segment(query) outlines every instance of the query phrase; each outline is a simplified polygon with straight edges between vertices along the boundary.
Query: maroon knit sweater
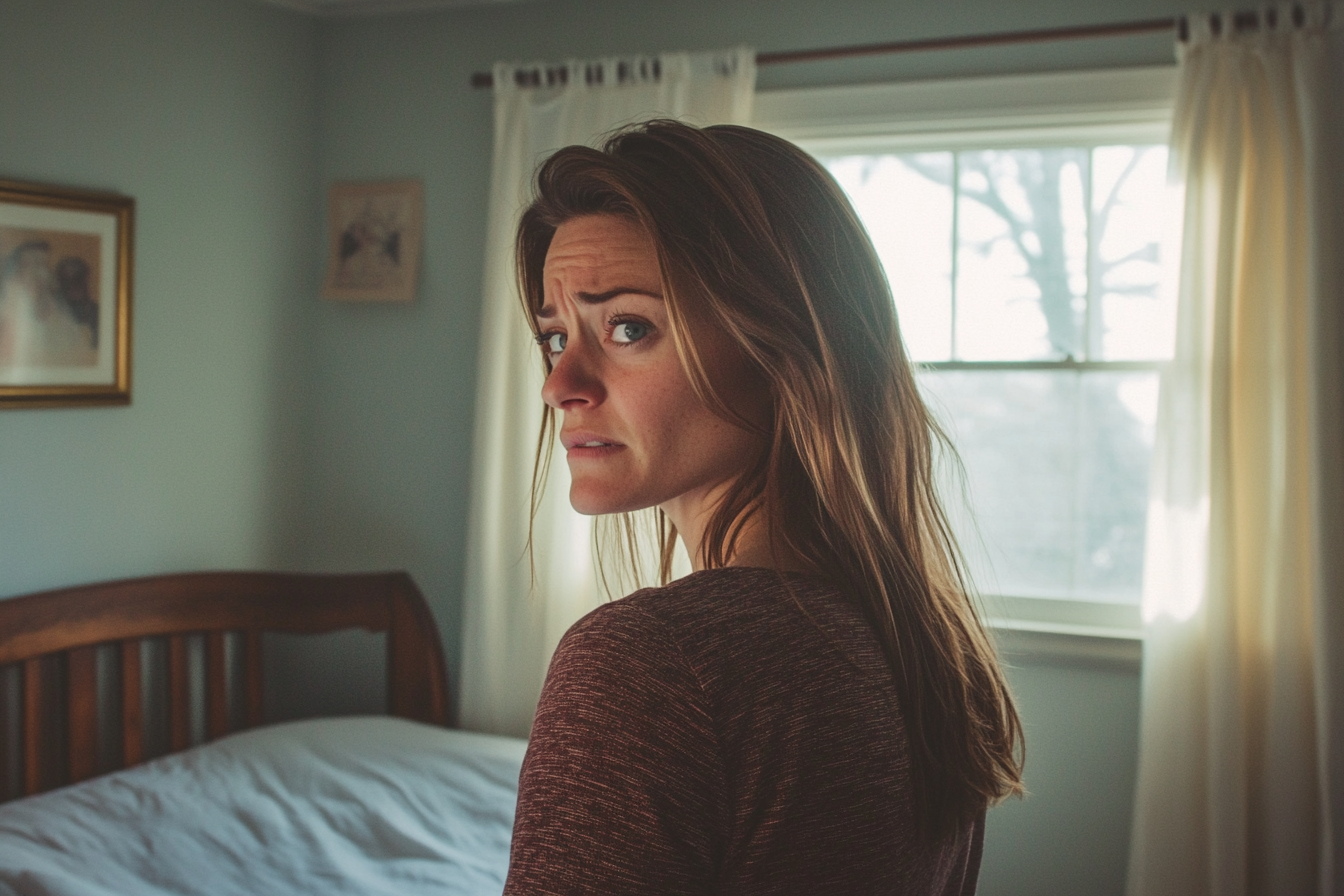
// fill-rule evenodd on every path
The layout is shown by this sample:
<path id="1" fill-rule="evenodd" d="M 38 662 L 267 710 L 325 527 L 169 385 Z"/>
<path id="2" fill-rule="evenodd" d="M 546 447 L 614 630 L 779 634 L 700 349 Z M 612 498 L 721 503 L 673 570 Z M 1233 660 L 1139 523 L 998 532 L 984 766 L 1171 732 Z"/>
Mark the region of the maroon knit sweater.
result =
<path id="1" fill-rule="evenodd" d="M 868 894 L 929 894 L 964 896 L 974 893 L 983 839 L 983 816 L 940 844 L 925 844 L 915 835 L 907 738 L 892 678 L 874 633 L 857 606 L 820 580 L 751 567 L 697 572 L 667 587 L 644 590 L 596 609 L 570 629 L 554 656 L 536 715 L 521 778 L 506 896 L 545 894 L 683 894 L 849 896 Z"/>

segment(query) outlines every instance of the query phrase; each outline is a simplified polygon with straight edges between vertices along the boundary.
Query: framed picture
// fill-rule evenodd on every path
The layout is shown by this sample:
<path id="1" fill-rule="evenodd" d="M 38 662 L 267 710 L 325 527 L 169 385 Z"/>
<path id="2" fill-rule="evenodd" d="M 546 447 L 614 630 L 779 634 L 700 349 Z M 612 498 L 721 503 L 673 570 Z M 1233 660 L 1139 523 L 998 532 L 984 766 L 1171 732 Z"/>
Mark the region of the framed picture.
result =
<path id="1" fill-rule="evenodd" d="M 371 183 L 334 183 L 329 190 L 329 249 L 323 297 L 337 300 L 410 302 L 416 295 L 422 234 L 423 200 L 420 180 L 399 180 Z"/>
<path id="2" fill-rule="evenodd" d="M 0 180 L 0 408 L 125 404 L 130 402 L 133 199 L 125 196 Z"/>

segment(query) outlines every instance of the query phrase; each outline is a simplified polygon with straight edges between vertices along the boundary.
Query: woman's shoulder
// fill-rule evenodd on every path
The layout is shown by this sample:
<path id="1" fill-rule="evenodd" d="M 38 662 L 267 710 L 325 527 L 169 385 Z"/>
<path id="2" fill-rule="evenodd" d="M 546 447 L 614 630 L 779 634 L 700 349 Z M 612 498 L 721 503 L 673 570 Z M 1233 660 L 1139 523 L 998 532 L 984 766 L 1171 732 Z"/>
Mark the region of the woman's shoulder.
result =
<path id="1" fill-rule="evenodd" d="M 665 586 L 642 589 L 608 605 L 665 617 L 679 611 L 714 614 L 719 613 L 733 614 L 744 611 L 778 609 L 803 599 L 809 602 L 839 599 L 840 593 L 834 585 L 823 579 L 805 574 L 758 567 L 724 567 L 694 572 Z"/>
<path id="2" fill-rule="evenodd" d="M 729 567 L 693 573 L 666 586 L 644 589 L 597 608 L 573 626 L 561 644 L 564 654 L 578 653 L 586 663 L 627 662 L 634 656 L 656 654 L 686 663 L 701 680 L 735 678 L 737 667 L 758 668 L 766 661 L 808 655 L 853 663 L 856 657 L 872 659 L 861 663 L 880 674 L 885 667 L 872 631 L 860 607 L 833 584 L 816 577 L 755 567 Z"/>
<path id="3" fill-rule="evenodd" d="M 670 714 L 676 716 L 679 724 L 670 727 L 685 729 L 692 720 L 704 721 L 703 690 L 697 671 L 687 657 L 686 636 L 649 602 L 650 593 L 667 589 L 650 589 L 601 605 L 572 625 L 560 641 L 552 657 L 533 730 L 549 731 L 558 723 L 565 730 L 609 731 L 613 725 L 629 729 L 664 728 L 656 721 Z"/>
<path id="4" fill-rule="evenodd" d="M 821 579 L 801 574 L 754 567 L 730 567 L 694 572 L 667 585 L 641 589 L 625 597 L 601 605 L 574 624 L 565 640 L 649 639 L 662 642 L 694 637 L 697 632 L 760 622 L 779 616 L 794 617 L 817 608 L 848 604 L 834 586 Z"/>

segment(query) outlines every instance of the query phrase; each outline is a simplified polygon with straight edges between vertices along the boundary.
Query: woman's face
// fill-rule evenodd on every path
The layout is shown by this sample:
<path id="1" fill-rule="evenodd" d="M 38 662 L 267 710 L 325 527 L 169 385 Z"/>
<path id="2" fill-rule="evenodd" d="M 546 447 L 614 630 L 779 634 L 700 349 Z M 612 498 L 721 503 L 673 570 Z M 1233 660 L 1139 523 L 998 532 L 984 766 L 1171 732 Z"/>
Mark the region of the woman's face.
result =
<path id="1" fill-rule="evenodd" d="M 691 522 L 684 516 L 704 512 L 723 486 L 742 472 L 760 439 L 715 415 L 698 400 L 677 354 L 668 321 L 654 246 L 642 228 L 617 216 L 593 215 L 571 219 L 556 230 L 544 264 L 544 306 L 536 315 L 543 348 L 553 365 L 542 392 L 547 404 L 563 413 L 561 435 L 572 477 L 570 496 L 574 509 L 587 514 L 613 513 L 662 506 L 680 528 Z M 698 327 L 692 322 L 690 336 L 703 356 L 711 381 L 734 409 L 758 419 L 764 390 L 745 385 L 756 381 L 730 338 L 710 327 Z"/>

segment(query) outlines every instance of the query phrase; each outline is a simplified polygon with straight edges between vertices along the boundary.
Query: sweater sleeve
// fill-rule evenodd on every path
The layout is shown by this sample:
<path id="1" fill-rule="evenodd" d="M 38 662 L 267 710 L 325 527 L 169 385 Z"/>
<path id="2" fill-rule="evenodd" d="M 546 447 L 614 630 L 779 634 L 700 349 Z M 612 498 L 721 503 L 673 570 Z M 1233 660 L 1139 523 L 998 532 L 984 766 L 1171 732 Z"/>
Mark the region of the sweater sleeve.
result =
<path id="1" fill-rule="evenodd" d="M 604 606 L 577 623 L 564 637 L 552 661 L 536 715 L 522 772 L 505 896 L 540 896 L 544 894 L 697 894 L 710 892 L 719 859 L 714 853 L 723 824 L 724 771 L 700 683 L 661 623 L 639 607 L 618 601 Z"/>

